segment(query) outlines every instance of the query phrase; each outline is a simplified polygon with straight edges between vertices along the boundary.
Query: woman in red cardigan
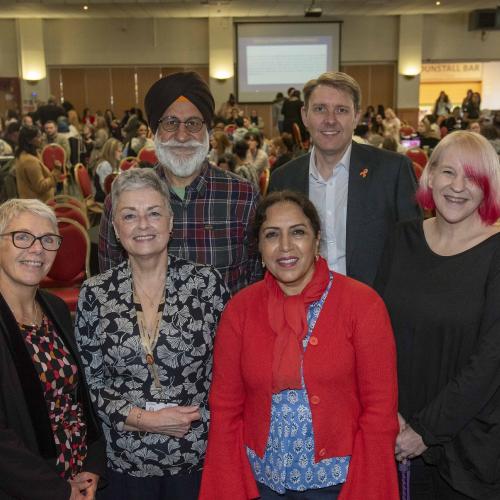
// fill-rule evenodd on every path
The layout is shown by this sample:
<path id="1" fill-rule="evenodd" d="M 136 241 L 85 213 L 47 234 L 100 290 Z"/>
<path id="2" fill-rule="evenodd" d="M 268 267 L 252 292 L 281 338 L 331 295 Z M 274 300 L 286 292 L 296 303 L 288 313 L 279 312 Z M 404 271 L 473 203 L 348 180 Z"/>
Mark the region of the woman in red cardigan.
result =
<path id="1" fill-rule="evenodd" d="M 211 415 L 207 454 L 204 468 L 200 500 L 296 499 L 395 500 L 399 498 L 394 457 L 395 438 L 398 430 L 395 349 L 390 322 L 384 305 L 376 293 L 363 284 L 329 270 L 325 260 L 318 255 L 320 226 L 319 217 L 312 203 L 302 195 L 285 191 L 271 194 L 260 203 L 255 216 L 255 231 L 266 272 L 264 280 L 248 287 L 234 297 L 225 310 L 216 336 L 212 387 L 209 400 Z"/>

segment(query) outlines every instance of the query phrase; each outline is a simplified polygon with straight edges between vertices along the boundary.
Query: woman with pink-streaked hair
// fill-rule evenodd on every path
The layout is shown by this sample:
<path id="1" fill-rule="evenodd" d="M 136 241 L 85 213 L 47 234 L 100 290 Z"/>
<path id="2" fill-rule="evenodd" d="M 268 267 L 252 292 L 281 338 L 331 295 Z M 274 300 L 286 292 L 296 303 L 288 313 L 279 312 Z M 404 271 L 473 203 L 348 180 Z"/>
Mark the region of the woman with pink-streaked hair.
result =
<path id="1" fill-rule="evenodd" d="M 412 500 L 500 499 L 500 226 L 496 223 L 500 216 L 500 164 L 495 150 L 484 137 L 470 132 L 458 131 L 448 135 L 437 145 L 421 178 L 417 199 L 423 208 L 435 212 L 435 217 L 401 224 L 387 244 L 375 286 L 385 301 L 392 320 L 398 356 L 400 431 L 396 442 L 395 455 L 406 471 L 410 470 L 409 490 Z"/>

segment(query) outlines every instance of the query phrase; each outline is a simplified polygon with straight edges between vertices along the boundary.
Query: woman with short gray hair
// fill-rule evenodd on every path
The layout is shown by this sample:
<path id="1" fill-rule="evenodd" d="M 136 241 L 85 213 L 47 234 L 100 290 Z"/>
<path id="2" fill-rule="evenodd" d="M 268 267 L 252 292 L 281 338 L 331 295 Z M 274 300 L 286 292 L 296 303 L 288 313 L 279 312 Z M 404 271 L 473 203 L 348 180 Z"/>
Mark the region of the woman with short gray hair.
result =
<path id="1" fill-rule="evenodd" d="M 108 471 L 109 485 L 98 498 L 128 500 L 193 500 L 197 500 L 208 429 L 207 399 L 211 376 L 213 339 L 220 315 L 229 297 L 229 293 L 220 274 L 210 266 L 196 264 L 167 254 L 167 248 L 172 228 L 172 214 L 167 187 L 151 169 L 131 169 L 119 175 L 112 185 L 112 220 L 116 235 L 128 255 L 128 260 L 114 268 L 85 282 L 81 291 L 76 320 L 76 335 L 84 362 L 92 398 L 97 408 L 107 440 Z"/>
<path id="2" fill-rule="evenodd" d="M 84 373 L 73 336 L 73 326 L 68 308 L 60 298 L 39 289 L 39 285 L 50 270 L 62 241 L 54 212 L 41 201 L 33 199 L 10 199 L 0 206 L 0 495 L 0 499 L 53 500 L 93 500 L 100 476 L 105 472 L 104 440 L 86 387 Z"/>

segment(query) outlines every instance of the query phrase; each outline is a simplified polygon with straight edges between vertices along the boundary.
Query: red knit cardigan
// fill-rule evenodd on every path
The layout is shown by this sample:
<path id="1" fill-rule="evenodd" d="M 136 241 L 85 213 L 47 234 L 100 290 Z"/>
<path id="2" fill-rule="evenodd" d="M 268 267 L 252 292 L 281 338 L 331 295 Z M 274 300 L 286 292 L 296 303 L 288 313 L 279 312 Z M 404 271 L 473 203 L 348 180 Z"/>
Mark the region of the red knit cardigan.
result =
<path id="1" fill-rule="evenodd" d="M 396 358 L 393 334 L 386 308 L 378 295 L 366 285 L 334 272 L 333 284 L 310 338 L 303 360 L 304 379 L 311 408 L 315 441 L 315 460 L 351 455 L 347 480 L 342 489 L 340 500 L 399 500 L 394 453 L 395 440 L 398 431 Z M 272 359 L 274 334 L 267 321 L 266 292 L 262 281 L 242 290 L 231 300 L 223 314 L 216 336 L 214 358 L 213 382 L 209 398 L 211 416 L 207 451 L 199 500 L 245 500 L 257 498 L 259 494 L 246 454 L 246 445 L 263 457 L 269 433 L 272 391 Z"/>

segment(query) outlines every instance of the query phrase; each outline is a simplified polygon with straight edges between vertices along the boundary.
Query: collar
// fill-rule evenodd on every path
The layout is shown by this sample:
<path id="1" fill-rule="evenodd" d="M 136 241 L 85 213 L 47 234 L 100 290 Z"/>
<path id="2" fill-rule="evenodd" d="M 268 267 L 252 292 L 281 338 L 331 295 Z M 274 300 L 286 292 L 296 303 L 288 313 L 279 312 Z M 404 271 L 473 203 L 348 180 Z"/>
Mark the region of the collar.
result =
<path id="1" fill-rule="evenodd" d="M 205 193 L 206 187 L 208 183 L 208 178 L 210 174 L 210 166 L 208 160 L 205 160 L 202 165 L 201 169 L 198 176 L 186 187 L 186 193 L 190 193 L 202 195 Z M 165 172 L 165 167 L 158 162 L 154 167 L 156 172 L 158 176 L 168 184 L 169 184 L 168 179 Z"/>
<path id="2" fill-rule="evenodd" d="M 309 175 L 316 181 L 325 183 L 326 182 L 320 174 L 316 165 L 315 158 L 315 147 L 314 145 L 310 153 L 309 170 Z M 350 161 L 352 149 L 352 142 L 351 142 L 340 160 L 335 166 L 333 170 L 334 171 L 339 168 L 344 169 L 347 173 L 349 170 Z"/>

